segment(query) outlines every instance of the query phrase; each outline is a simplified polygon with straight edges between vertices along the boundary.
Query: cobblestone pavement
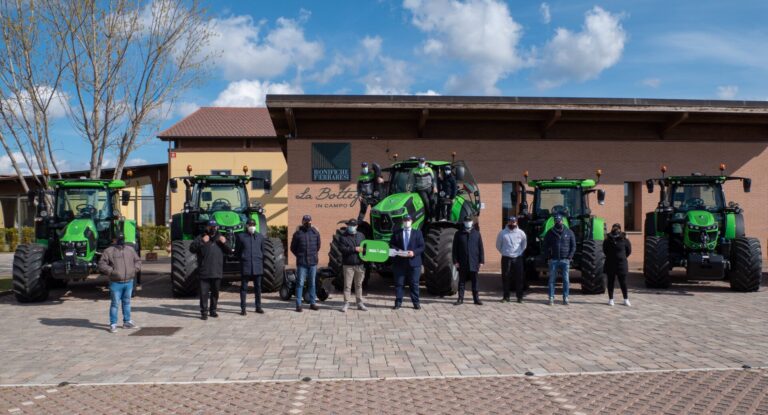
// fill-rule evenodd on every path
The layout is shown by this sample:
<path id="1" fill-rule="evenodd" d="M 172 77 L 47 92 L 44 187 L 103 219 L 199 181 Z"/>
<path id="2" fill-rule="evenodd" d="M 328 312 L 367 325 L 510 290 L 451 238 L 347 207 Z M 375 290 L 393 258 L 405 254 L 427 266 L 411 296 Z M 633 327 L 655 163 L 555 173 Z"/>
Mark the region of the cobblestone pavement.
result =
<path id="1" fill-rule="evenodd" d="M 768 314 L 765 309 L 768 290 L 749 294 L 730 292 L 725 282 L 681 283 L 668 290 L 646 290 L 638 273 L 630 276 L 632 307 L 607 307 L 605 296 L 581 296 L 575 283 L 570 306 L 547 306 L 544 286 L 535 286 L 524 304 L 503 304 L 498 301 L 501 285 L 497 274 L 481 277 L 481 293 L 486 305 L 452 306 L 454 299 L 424 296 L 420 312 L 409 306 L 393 312 L 390 282 L 375 276 L 367 297 L 369 312 L 338 312 L 342 298 L 336 293 L 316 311 L 293 312 L 293 304 L 279 300 L 276 294 L 265 295 L 265 314 L 239 315 L 239 288 L 236 282 L 222 294 L 219 319 L 199 320 L 197 299 L 172 299 L 168 275 L 161 273 L 168 263 L 150 265 L 138 297 L 134 299 L 133 317 L 142 327 L 168 327 L 177 330 L 170 336 L 131 336 L 135 331 L 121 330 L 115 335 L 107 332 L 109 300 L 103 283 L 75 283 L 69 289 L 52 292 L 49 302 L 19 305 L 11 296 L 0 297 L 0 385 L 31 384 L 267 380 L 425 377 L 540 374 L 673 369 L 738 368 L 745 364 L 754 367 L 768 366 Z"/>
<path id="2" fill-rule="evenodd" d="M 21 414 L 163 413 L 193 414 L 197 413 L 342 414 L 352 413 L 433 414 L 437 413 L 468 414 L 768 414 L 768 372 L 761 370 L 711 370 L 707 371 L 686 371 L 522 377 L 518 376 L 369 380 L 209 383 L 179 384 L 85 385 L 0 387 L 0 413 Z"/>

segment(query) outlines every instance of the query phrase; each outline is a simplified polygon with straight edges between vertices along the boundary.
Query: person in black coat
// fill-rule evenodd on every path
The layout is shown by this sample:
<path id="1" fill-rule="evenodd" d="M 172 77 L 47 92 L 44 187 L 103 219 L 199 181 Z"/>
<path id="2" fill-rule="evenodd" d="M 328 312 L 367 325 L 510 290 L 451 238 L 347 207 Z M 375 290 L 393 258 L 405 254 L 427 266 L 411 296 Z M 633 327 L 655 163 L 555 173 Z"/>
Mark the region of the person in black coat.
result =
<path id="1" fill-rule="evenodd" d="M 452 250 L 452 260 L 459 272 L 459 277 L 458 298 L 454 305 L 459 305 L 463 304 L 466 280 L 471 279 L 474 304 L 482 306 L 482 302 L 479 298 L 477 283 L 478 272 L 484 263 L 484 251 L 482 239 L 479 231 L 473 227 L 473 222 L 471 218 L 466 218 L 463 223 L 464 227 L 454 235 Z"/>
<path id="2" fill-rule="evenodd" d="M 312 219 L 310 215 L 304 215 L 302 219 L 302 224 L 293 235 L 291 241 L 290 250 L 296 258 L 297 272 L 296 297 L 296 312 L 302 312 L 302 298 L 305 281 L 307 281 L 308 285 L 310 300 L 310 309 L 317 310 L 320 308 L 316 305 L 316 274 L 318 262 L 318 254 L 321 244 L 321 238 L 318 230 L 312 226 Z"/>
<path id="3" fill-rule="evenodd" d="M 365 275 L 365 268 L 362 260 L 359 255 L 362 250 L 361 245 L 365 237 L 362 233 L 357 231 L 358 221 L 354 219 L 351 219 L 345 223 L 347 225 L 345 233 L 339 236 L 339 249 L 342 255 L 342 270 L 344 285 L 343 289 L 344 301 L 341 311 L 345 313 L 348 309 L 351 296 L 351 289 L 354 282 L 357 309 L 361 311 L 368 311 L 363 302 L 362 286 Z"/>
<path id="4" fill-rule="evenodd" d="M 194 240 L 190 246 L 190 251 L 196 254 L 198 263 L 197 271 L 200 284 L 200 308 L 202 320 L 207 320 L 209 313 L 211 317 L 218 317 L 217 311 L 217 306 L 221 281 L 223 277 L 224 257 L 232 251 L 227 244 L 226 238 L 218 232 L 218 223 L 214 220 L 210 220 L 207 225 L 206 233 L 199 236 Z"/>
<path id="5" fill-rule="evenodd" d="M 443 174 L 439 182 L 439 191 L 441 195 L 441 205 L 438 219 L 450 220 L 450 216 L 453 199 L 456 197 L 457 191 L 457 183 L 450 166 L 446 166 L 443 170 Z"/>
<path id="6" fill-rule="evenodd" d="M 395 279 L 396 289 L 396 299 L 393 309 L 396 310 L 401 308 L 403 297 L 403 290 L 406 278 L 410 286 L 410 296 L 415 310 L 421 309 L 419 297 L 419 283 L 422 264 L 421 255 L 425 248 L 424 238 L 420 230 L 412 228 L 412 217 L 407 214 L 403 218 L 403 226 L 394 230 L 390 243 L 390 248 L 407 252 L 407 256 L 395 256 L 392 260 L 392 268 Z"/>
<path id="7" fill-rule="evenodd" d="M 558 272 L 561 272 L 563 276 L 563 304 L 569 305 L 569 290 L 570 286 L 569 277 L 569 268 L 575 254 L 576 248 L 575 236 L 572 230 L 565 226 L 561 215 L 557 214 L 554 218 L 554 226 L 546 233 L 544 242 L 545 254 L 549 262 L 549 278 L 548 282 L 549 296 L 549 304 L 554 305 L 555 285 Z"/>
<path id="8" fill-rule="evenodd" d="M 631 254 L 632 249 L 630 242 L 622 231 L 620 224 L 616 223 L 612 227 L 611 231 L 604 240 L 603 249 L 606 258 L 605 267 L 609 300 L 609 305 L 613 307 L 614 303 L 613 295 L 615 280 L 618 279 L 625 305 L 630 306 L 627 289 L 626 281 L 626 277 L 628 273 L 628 258 Z"/>
<path id="9" fill-rule="evenodd" d="M 237 242 L 235 250 L 235 256 L 240 261 L 241 269 L 241 280 L 240 299 L 241 315 L 246 316 L 246 303 L 248 282 L 253 281 L 255 300 L 255 309 L 256 313 L 263 314 L 264 312 L 261 306 L 261 285 L 263 273 L 264 249 L 264 243 L 265 239 L 263 235 L 256 231 L 256 223 L 254 219 L 249 218 L 246 223 L 246 232 L 237 234 Z"/>

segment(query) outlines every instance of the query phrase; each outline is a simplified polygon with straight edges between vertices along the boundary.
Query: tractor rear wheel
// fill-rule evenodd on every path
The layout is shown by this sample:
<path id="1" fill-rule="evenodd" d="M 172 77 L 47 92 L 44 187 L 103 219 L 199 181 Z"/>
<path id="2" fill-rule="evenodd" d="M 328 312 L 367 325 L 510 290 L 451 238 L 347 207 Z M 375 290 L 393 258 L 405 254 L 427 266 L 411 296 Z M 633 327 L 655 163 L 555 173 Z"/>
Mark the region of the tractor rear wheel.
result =
<path id="1" fill-rule="evenodd" d="M 731 269 L 729 273 L 731 289 L 735 291 L 746 292 L 758 291 L 762 282 L 762 257 L 761 246 L 759 240 L 755 238 L 743 237 L 737 237 L 733 242 L 731 250 Z"/>
<path id="2" fill-rule="evenodd" d="M 646 287 L 651 288 L 669 288 L 670 284 L 670 279 L 669 242 L 667 238 L 655 236 L 649 236 L 645 238 L 644 249 L 644 254 L 643 271 Z"/>
<path id="3" fill-rule="evenodd" d="M 459 274 L 452 260 L 452 249 L 454 236 L 457 231 L 455 228 L 431 228 L 426 236 L 424 256 L 422 257 L 424 261 L 426 288 L 430 294 L 442 296 L 450 296 L 456 294 L 458 287 Z"/>
<path id="4" fill-rule="evenodd" d="M 195 254 L 190 251 L 190 246 L 193 241 L 185 240 L 173 241 L 172 246 L 171 258 L 172 264 L 171 270 L 172 292 L 175 297 L 185 297 L 194 295 L 198 292 L 197 263 L 197 258 Z"/>
<path id="5" fill-rule="evenodd" d="M 333 271 L 334 275 L 332 283 L 335 289 L 339 292 L 343 291 L 344 281 L 342 266 L 342 254 L 340 248 L 341 237 L 343 231 L 338 228 L 332 239 L 329 252 L 329 260 L 328 264 L 330 269 Z"/>
<path id="6" fill-rule="evenodd" d="M 267 238 L 264 242 L 263 275 L 262 278 L 262 292 L 274 292 L 279 291 L 283 283 L 285 264 L 285 256 L 282 241 L 278 238 Z"/>
<path id="7" fill-rule="evenodd" d="M 43 266 L 46 250 L 45 246 L 37 244 L 24 244 L 18 246 L 15 252 L 13 260 L 13 290 L 16 300 L 23 303 L 32 302 L 40 302 L 47 299 L 49 292 L 46 279 L 43 273 Z"/>
<path id="8" fill-rule="evenodd" d="M 592 240 L 585 240 L 582 245 L 581 259 L 579 265 L 581 273 L 582 289 L 582 294 L 601 294 L 605 292 L 605 279 L 604 275 L 605 255 L 598 241 Z"/>

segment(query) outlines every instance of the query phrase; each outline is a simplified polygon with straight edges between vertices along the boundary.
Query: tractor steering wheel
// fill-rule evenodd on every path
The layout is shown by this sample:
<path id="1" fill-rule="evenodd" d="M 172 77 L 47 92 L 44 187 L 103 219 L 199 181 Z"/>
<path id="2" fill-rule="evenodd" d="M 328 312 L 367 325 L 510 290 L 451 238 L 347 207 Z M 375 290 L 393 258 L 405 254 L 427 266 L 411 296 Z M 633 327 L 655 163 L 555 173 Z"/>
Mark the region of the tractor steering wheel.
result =
<path id="1" fill-rule="evenodd" d="M 78 212 L 79 215 L 84 216 L 93 216 L 96 212 L 97 211 L 96 207 L 90 204 L 80 204 L 75 207 Z"/>
<path id="2" fill-rule="evenodd" d="M 691 198 L 687 199 L 683 205 L 684 209 L 691 209 L 704 206 L 705 204 L 702 198 Z"/>
<path id="3" fill-rule="evenodd" d="M 211 205 L 212 209 L 214 210 L 218 209 L 219 210 L 231 210 L 231 205 L 229 201 L 229 200 L 222 198 L 218 198 L 213 201 Z"/>

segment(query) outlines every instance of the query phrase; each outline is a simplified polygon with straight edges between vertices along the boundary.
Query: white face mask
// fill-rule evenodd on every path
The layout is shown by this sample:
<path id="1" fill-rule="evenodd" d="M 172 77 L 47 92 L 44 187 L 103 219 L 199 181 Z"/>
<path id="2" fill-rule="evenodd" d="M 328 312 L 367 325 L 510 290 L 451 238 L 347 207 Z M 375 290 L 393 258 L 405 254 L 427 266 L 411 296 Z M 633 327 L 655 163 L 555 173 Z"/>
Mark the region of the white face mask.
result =
<path id="1" fill-rule="evenodd" d="M 356 234 L 357 226 L 348 226 L 347 229 L 350 234 Z"/>
<path id="2" fill-rule="evenodd" d="M 424 168 L 425 166 L 425 164 L 424 163 L 420 163 L 418 164 L 419 168 Z"/>
<path id="3" fill-rule="evenodd" d="M 368 168 L 366 167 L 362 169 L 362 173 L 365 174 L 369 173 L 368 172 Z"/>
<path id="4" fill-rule="evenodd" d="M 403 225 L 406 229 L 411 229 L 412 223 L 412 221 L 405 221 L 404 220 Z"/>
<path id="5" fill-rule="evenodd" d="M 256 227 L 254 226 L 248 226 L 247 229 L 248 232 L 252 234 L 254 234 L 256 229 Z"/>
<path id="6" fill-rule="evenodd" d="M 473 224 L 473 222 L 471 221 L 465 221 L 464 223 L 464 227 L 467 229 L 471 229 Z"/>

